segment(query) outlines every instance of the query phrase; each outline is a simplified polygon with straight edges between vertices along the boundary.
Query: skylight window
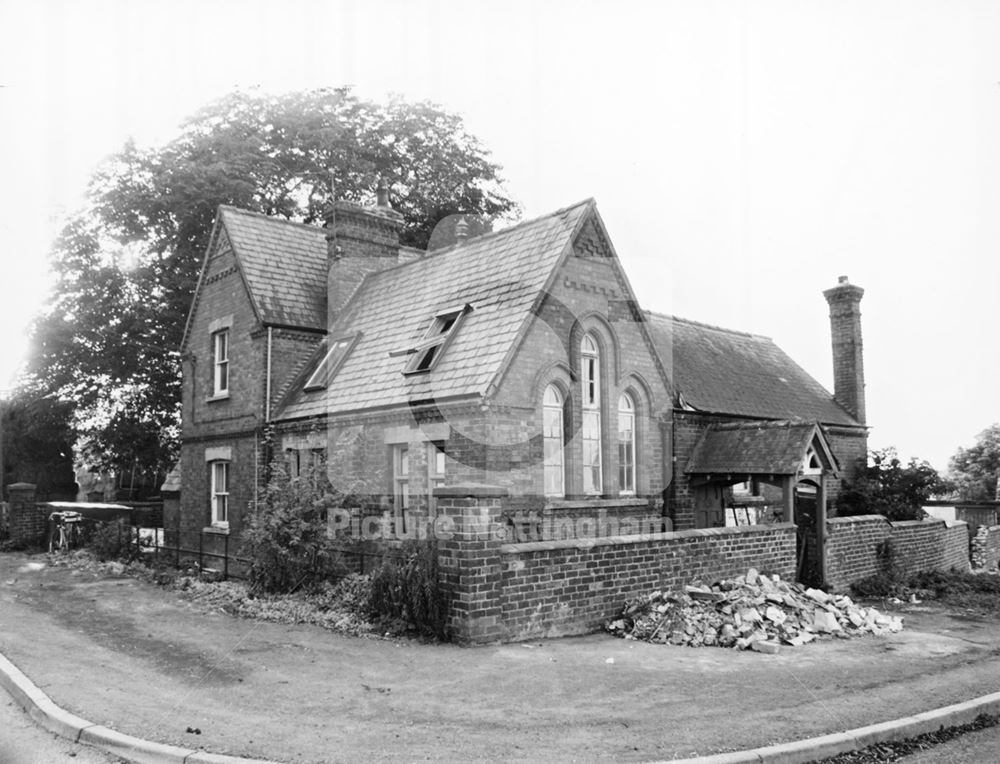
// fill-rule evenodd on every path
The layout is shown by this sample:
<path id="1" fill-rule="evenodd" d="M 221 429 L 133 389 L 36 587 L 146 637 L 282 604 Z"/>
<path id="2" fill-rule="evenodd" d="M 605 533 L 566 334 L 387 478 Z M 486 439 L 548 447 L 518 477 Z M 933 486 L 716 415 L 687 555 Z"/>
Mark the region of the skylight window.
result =
<path id="1" fill-rule="evenodd" d="M 437 314 L 427 331 L 423 339 L 416 347 L 408 349 L 406 353 L 413 356 L 404 370 L 405 375 L 428 372 L 436 365 L 450 341 L 454 336 L 464 317 L 472 308 L 467 304 L 461 307 L 444 311 Z"/>
<path id="2" fill-rule="evenodd" d="M 360 335 L 354 335 L 333 340 L 330 344 L 330 348 L 323 360 L 309 378 L 304 387 L 306 391 L 323 389 L 327 387 L 351 350 Z"/>

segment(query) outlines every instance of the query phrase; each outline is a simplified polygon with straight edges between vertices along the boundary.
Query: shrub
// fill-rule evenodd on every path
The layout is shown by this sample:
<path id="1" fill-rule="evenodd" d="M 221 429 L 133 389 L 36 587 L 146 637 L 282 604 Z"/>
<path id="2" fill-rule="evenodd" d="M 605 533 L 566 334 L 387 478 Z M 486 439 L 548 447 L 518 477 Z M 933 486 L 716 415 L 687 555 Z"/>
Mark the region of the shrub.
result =
<path id="1" fill-rule="evenodd" d="M 92 531 L 88 535 L 85 545 L 95 556 L 100 561 L 120 560 L 127 561 L 134 559 L 138 554 L 135 542 L 134 530 L 130 525 L 119 519 L 115 521 L 96 523 Z"/>
<path id="2" fill-rule="evenodd" d="M 257 509 L 249 514 L 241 539 L 242 543 L 241 553 L 250 560 L 247 578 L 253 592 L 286 593 L 303 587 L 311 588 L 326 580 L 343 575 L 347 572 L 337 545 L 328 533 L 327 514 L 333 508 L 343 506 L 348 496 L 334 490 L 325 478 L 325 465 L 319 464 L 293 479 L 282 462 L 276 462 L 272 467 L 272 476 L 258 502 Z"/>
<path id="3" fill-rule="evenodd" d="M 920 520 L 925 516 L 922 507 L 929 498 L 946 490 L 949 484 L 943 480 L 929 463 L 913 458 L 905 466 L 900 460 L 895 450 L 890 448 L 870 452 L 868 458 L 859 463 L 856 480 L 853 485 L 845 485 L 839 496 L 837 504 L 837 515 L 842 516 L 880 514 L 891 520 Z"/>
<path id="4" fill-rule="evenodd" d="M 447 603 L 438 581 L 437 552 L 436 546 L 430 543 L 410 542 L 403 546 L 403 559 L 385 559 L 372 577 L 368 607 L 374 618 L 399 622 L 420 633 L 440 639 L 448 638 L 447 619 Z"/>
<path id="5" fill-rule="evenodd" d="M 875 574 L 851 584 L 852 593 L 860 597 L 886 597 L 895 595 L 900 589 L 904 583 L 901 569 L 897 557 L 897 553 L 894 541 L 890 538 L 879 543 L 876 548 L 876 556 L 880 570 Z"/>

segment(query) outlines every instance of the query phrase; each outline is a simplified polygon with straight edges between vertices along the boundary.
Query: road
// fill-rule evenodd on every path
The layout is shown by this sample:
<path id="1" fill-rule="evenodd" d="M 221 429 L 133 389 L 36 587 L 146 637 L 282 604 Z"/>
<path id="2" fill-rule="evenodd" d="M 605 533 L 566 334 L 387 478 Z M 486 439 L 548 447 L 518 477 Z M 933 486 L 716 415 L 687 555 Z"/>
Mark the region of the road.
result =
<path id="1" fill-rule="evenodd" d="M 0 689 L 0 761 L 4 764 L 52 764 L 56 762 L 72 761 L 78 764 L 115 764 L 124 760 L 89 746 L 71 743 L 39 727 L 4 690 Z"/>

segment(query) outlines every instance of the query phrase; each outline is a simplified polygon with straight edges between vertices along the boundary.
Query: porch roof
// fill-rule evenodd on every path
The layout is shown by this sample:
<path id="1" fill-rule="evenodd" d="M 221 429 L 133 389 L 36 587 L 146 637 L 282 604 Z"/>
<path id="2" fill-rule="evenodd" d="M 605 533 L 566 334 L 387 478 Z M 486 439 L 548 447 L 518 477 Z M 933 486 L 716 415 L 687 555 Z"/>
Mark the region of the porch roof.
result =
<path id="1" fill-rule="evenodd" d="M 716 424 L 705 430 L 697 444 L 685 470 L 688 474 L 741 475 L 796 475 L 802 465 L 809 447 L 813 446 L 825 470 L 836 473 L 839 468 L 821 428 L 814 422 L 771 421 Z"/>

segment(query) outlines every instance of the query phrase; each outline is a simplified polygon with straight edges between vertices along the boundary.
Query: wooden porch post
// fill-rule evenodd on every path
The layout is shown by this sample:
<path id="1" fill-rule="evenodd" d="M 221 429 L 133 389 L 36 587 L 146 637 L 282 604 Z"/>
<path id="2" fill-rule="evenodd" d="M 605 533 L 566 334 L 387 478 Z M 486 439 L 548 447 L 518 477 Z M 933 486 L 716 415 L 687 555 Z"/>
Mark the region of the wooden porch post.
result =
<path id="1" fill-rule="evenodd" d="M 790 475 L 783 478 L 782 487 L 784 514 L 783 520 L 786 522 L 795 522 L 794 514 L 795 480 L 795 475 Z"/>
<path id="2" fill-rule="evenodd" d="M 824 473 L 820 476 L 817 494 L 817 507 L 816 530 L 820 569 L 821 585 L 826 586 L 827 582 L 827 551 L 826 547 L 827 493 Z"/>

